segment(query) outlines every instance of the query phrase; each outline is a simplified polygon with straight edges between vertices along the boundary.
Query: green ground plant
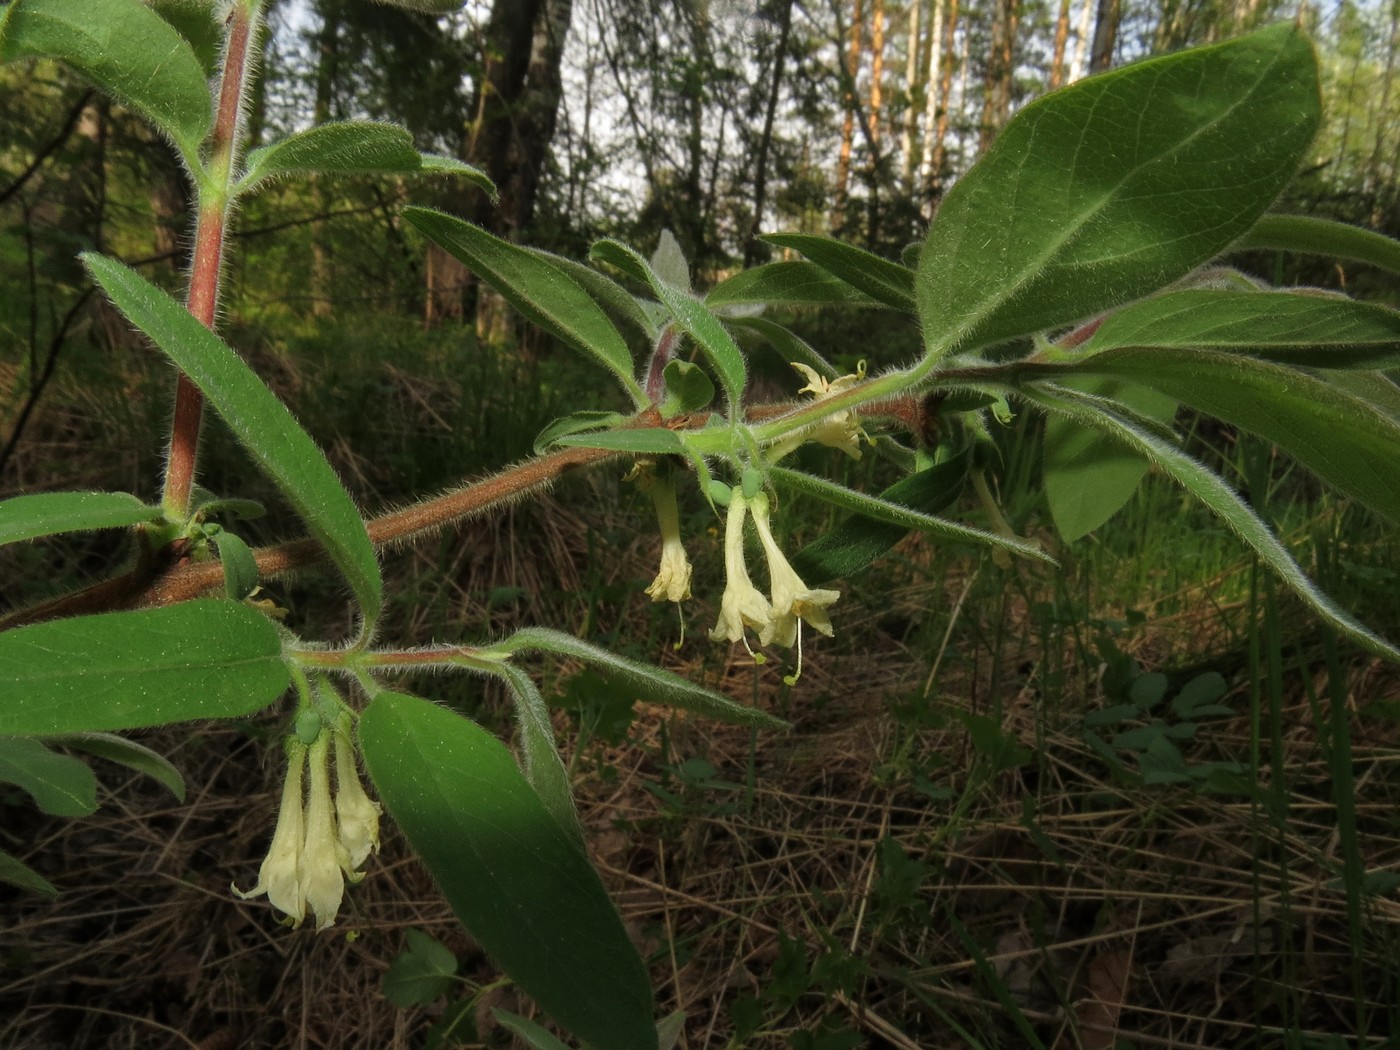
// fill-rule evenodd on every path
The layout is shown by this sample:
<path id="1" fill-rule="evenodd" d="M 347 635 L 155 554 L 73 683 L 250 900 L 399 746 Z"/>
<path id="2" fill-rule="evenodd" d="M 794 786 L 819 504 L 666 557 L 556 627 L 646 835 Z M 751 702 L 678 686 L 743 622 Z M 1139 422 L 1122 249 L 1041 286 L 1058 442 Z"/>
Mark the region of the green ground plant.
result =
<path id="1" fill-rule="evenodd" d="M 612 239 L 594 244 L 590 266 L 506 242 L 447 213 L 409 206 L 404 218 L 502 294 L 522 315 L 608 376 L 613 397 L 581 384 L 523 462 L 374 518 L 362 516 L 318 447 L 260 376 L 215 332 L 229 226 L 239 203 L 275 180 L 335 175 L 462 178 L 492 191 L 482 174 L 453 159 L 420 154 L 398 128 L 356 121 L 322 125 L 245 153 L 240 123 L 263 6 L 258 0 L 196 5 L 200 34 L 223 34 L 222 69 L 213 95 L 190 40 L 189 7 L 178 28 L 139 0 L 12 0 L 0 25 L 0 61 L 61 61 L 146 119 L 174 145 L 190 177 L 199 217 L 184 304 L 112 257 L 84 255 L 92 280 L 179 372 L 159 502 L 122 492 L 37 493 L 0 502 L 0 543 L 103 528 L 131 530 L 133 559 L 107 580 L 10 614 L 0 624 L 0 775 L 57 816 L 95 808 L 93 773 L 71 750 L 119 759 L 181 790 L 179 775 L 163 757 L 115 735 L 128 729 L 249 716 L 284 701 L 287 780 L 267 857 L 246 897 L 264 894 L 290 924 L 328 928 L 378 845 L 381 804 L 422 858 L 464 925 L 509 976 L 564 1028 L 595 1047 L 652 1050 L 677 1030 L 672 1017 L 657 1025 L 646 969 L 587 856 L 546 703 L 520 658 L 538 652 L 591 665 L 604 689 L 763 730 L 782 720 L 657 667 L 548 627 L 526 627 L 501 638 L 398 647 L 380 623 L 386 595 L 377 552 L 429 536 L 487 508 L 537 496 L 564 473 L 623 461 L 654 504 L 663 542 L 651 599 L 683 605 L 693 584 L 677 490 L 692 490 L 722 536 L 724 578 L 713 642 L 742 646 L 758 665 L 785 651 L 784 684 L 800 681 L 805 633 L 834 634 L 840 593 L 826 583 L 861 571 L 910 532 L 990 549 L 1000 572 L 1016 558 L 1053 562 L 995 499 L 999 428 L 1029 412 L 1046 416 L 1042 493 L 1063 539 L 1083 539 L 1124 507 L 1153 467 L 1214 514 L 1321 623 L 1367 652 L 1400 662 L 1400 651 L 1317 588 L 1257 508 L 1182 445 L 1171 423 L 1182 406 L 1262 437 L 1346 496 L 1392 522 L 1400 519 L 1400 390 L 1380 371 L 1400 361 L 1400 313 L 1335 295 L 1271 289 L 1220 262 L 1230 251 L 1264 249 L 1341 254 L 1395 270 L 1400 247 L 1359 229 L 1265 213 L 1305 157 L 1319 118 L 1315 56 L 1303 34 L 1287 25 L 1089 79 L 1027 106 L 947 197 L 925 241 L 894 263 L 835 240 L 788 233 L 767 240 L 796 257 L 741 272 L 701 295 L 675 241 L 666 235 L 650 257 Z M 898 310 L 918 320 L 922 352 L 878 374 L 860 364 L 842 375 L 823 352 L 768 315 L 785 307 L 836 306 Z M 1140 721 L 1103 746 L 1105 762 L 1134 751 L 1142 779 L 1200 781 L 1236 771 L 1169 764 L 1175 742 L 1220 696 L 1213 679 L 1201 675 L 1173 694 L 1170 720 L 1155 717 L 1163 683 L 1139 679 L 1106 723 Z M 200 434 L 209 406 L 304 523 L 309 536 L 255 548 L 242 536 L 263 508 L 200 471 Z M 514 696 L 519 760 L 491 732 L 462 715 L 388 685 L 399 673 L 429 670 L 486 675 Z M 343 635 L 303 633 L 260 591 L 264 582 L 329 561 L 350 593 Z M 743 797 L 745 787 L 694 758 L 677 766 L 669 803 L 681 818 Z M 979 777 L 1019 768 L 1034 758 L 987 713 L 953 712 L 972 737 Z M 905 476 L 876 495 L 848 486 L 798 447 L 810 443 L 887 460 Z M 790 497 L 827 502 L 845 519 L 798 552 L 784 552 L 772 515 Z M 770 346 L 798 372 L 796 399 L 755 401 L 742 340 Z M 852 986 L 838 951 L 809 968 L 799 945 L 789 951 L 794 990 L 769 989 L 773 999 Z M 910 906 L 921 869 L 893 843 L 882 855 L 881 901 L 887 918 Z M 451 964 L 423 940 L 411 949 L 433 979 L 403 995 L 439 994 Z M 940 518 L 962 489 L 977 495 L 987 528 Z M 0 875 L 39 893 L 53 890 L 42 875 L 3 853 Z M 766 564 L 767 592 L 749 574 L 752 535 Z M 517 1017 L 503 1023 L 536 1045 L 555 1045 Z M 1329 727 L 1338 770 L 1346 761 L 1345 725 Z M 1345 886 L 1359 900 L 1362 878 L 1352 859 Z M 829 1031 L 819 1045 L 846 1045 L 850 1033 Z M 597 696 L 579 698 L 580 711 L 606 710 Z M 981 973 L 983 955 L 957 926 Z M 379 801 L 361 786 L 362 761 Z"/>

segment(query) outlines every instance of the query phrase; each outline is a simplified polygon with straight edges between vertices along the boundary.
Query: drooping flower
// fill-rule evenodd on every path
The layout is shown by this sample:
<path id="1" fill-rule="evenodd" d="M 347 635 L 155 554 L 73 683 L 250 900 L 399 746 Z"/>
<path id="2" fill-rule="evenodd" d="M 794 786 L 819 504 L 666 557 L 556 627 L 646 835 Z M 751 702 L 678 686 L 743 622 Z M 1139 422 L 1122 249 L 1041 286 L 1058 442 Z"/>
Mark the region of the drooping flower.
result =
<path id="1" fill-rule="evenodd" d="M 750 508 L 758 535 L 768 560 L 772 616 L 766 634 L 759 635 L 764 643 L 790 647 L 799 639 L 799 620 L 804 621 L 827 638 L 835 634 L 826 609 L 840 598 L 840 591 L 809 588 L 790 564 L 773 536 L 770 525 L 770 508 L 767 494 L 760 492 L 750 502 Z"/>
<path id="2" fill-rule="evenodd" d="M 689 598 L 692 569 L 681 539 L 678 510 L 674 485 L 669 477 L 659 476 L 652 483 L 650 490 L 656 509 L 663 542 L 659 572 L 647 591 L 654 602 L 666 601 L 679 602 Z"/>
<path id="3" fill-rule="evenodd" d="M 305 837 L 303 799 L 303 773 L 307 751 L 306 746 L 293 736 L 287 743 L 288 761 L 277 822 L 268 852 L 260 868 L 258 883 L 246 893 L 231 886 L 235 894 L 244 900 L 266 893 L 271 904 L 298 925 L 303 921 L 307 902 L 301 880 L 301 858 Z"/>
<path id="4" fill-rule="evenodd" d="M 328 762 L 331 731 L 323 731 L 309 750 L 310 784 L 305 816 L 305 833 L 300 866 L 300 891 L 315 915 L 317 931 L 324 930 L 333 924 L 343 897 L 344 889 L 343 868 L 348 866 L 349 858 L 339 839 L 331 797 Z"/>
<path id="5" fill-rule="evenodd" d="M 336 782 L 335 809 L 340 844 L 349 862 L 344 874 L 353 882 L 358 882 L 364 875 L 359 869 L 371 852 L 377 853 L 379 848 L 379 818 L 382 808 L 367 796 L 361 784 L 349 735 L 348 716 L 335 733 L 335 752 Z"/>
<path id="6" fill-rule="evenodd" d="M 732 493 L 726 520 L 725 541 L 726 586 L 721 599 L 721 609 L 717 623 L 710 633 L 711 639 L 717 641 L 744 641 L 745 627 L 758 631 L 761 639 L 770 632 L 773 615 L 772 605 L 754 585 L 747 571 L 744 550 L 744 526 L 749 504 L 737 486 Z"/>

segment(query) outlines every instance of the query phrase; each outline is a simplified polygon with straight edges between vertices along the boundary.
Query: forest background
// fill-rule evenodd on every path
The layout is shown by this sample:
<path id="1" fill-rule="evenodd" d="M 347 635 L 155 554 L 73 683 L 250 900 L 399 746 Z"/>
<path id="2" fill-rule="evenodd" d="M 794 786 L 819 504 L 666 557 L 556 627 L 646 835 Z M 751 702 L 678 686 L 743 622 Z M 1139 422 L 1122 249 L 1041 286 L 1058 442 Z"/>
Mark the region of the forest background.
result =
<path id="1" fill-rule="evenodd" d="M 389 615 L 424 642 L 463 622 L 496 630 L 545 621 L 683 671 L 791 718 L 795 734 L 775 742 L 619 705 L 589 672 L 560 671 L 552 684 L 598 861 L 651 963 L 664 1007 L 686 1010 L 685 1046 L 1109 1046 L 1120 1023 L 1142 1045 L 1358 1046 L 1400 1037 L 1400 954 L 1393 883 L 1378 878 L 1368 911 L 1354 913 L 1333 886 L 1348 849 L 1382 877 L 1399 863 L 1394 750 L 1400 698 L 1395 671 L 1344 650 L 1261 582 L 1244 552 L 1157 478 L 1053 577 L 915 541 L 850 589 L 860 612 L 793 687 L 697 637 L 673 652 L 676 622 L 642 595 L 656 546 L 631 489 L 598 477 L 389 561 L 403 596 Z M 1018 108 L 1045 91 L 1131 60 L 1297 17 L 1319 45 L 1326 124 L 1279 208 L 1400 234 L 1400 4 L 1217 3 L 1212 0 L 774 0 L 496 0 L 441 18 L 347 0 L 274 3 L 250 119 L 254 144 L 326 119 L 375 118 L 403 124 L 421 147 L 479 165 L 502 191 L 499 202 L 449 180 L 320 180 L 263 193 L 240 214 L 222 323 L 321 443 L 362 504 L 379 507 L 524 455 L 586 374 L 398 218 L 406 202 L 448 209 L 510 239 L 579 259 L 604 235 L 650 250 L 671 229 L 702 286 L 776 256 L 763 232 L 831 233 L 893 259 L 924 234 L 942 196 Z M 45 824 L 9 805 L 3 837 L 66 890 L 60 905 L 5 901 L 9 931 L 0 972 L 0 1046 L 386 1045 L 501 1045 L 491 1005 L 522 1009 L 435 901 L 426 876 L 392 849 L 359 898 L 361 937 L 270 939 L 257 909 L 229 901 L 225 883 L 256 862 L 276 786 L 249 729 L 178 738 L 191 801 L 176 808 L 147 782 L 104 777 L 108 822 Z M 149 485 L 158 472 L 169 373 L 90 286 L 75 255 L 109 252 L 175 291 L 189 246 L 189 200 L 177 161 L 140 122 L 50 65 L 0 72 L 0 493 Z M 1318 490 L 1259 444 L 1183 419 L 1190 440 L 1250 491 L 1333 593 L 1393 636 L 1397 541 L 1374 517 Z M 0 602 L 11 608 L 92 578 L 115 554 L 100 536 L 4 550 Z M 795 324 L 841 366 L 907 359 L 919 337 L 906 317 L 814 311 Z M 1013 528 L 1049 537 L 1036 476 L 1037 433 L 1019 420 L 1005 429 L 997 493 Z M 427 931 L 448 947 L 453 979 L 401 1010 L 380 989 L 408 929 Z M 1365 268 L 1262 255 L 1246 263 L 1276 283 L 1317 285 L 1400 306 L 1395 281 Z M 1176 712 L 1132 723 L 1172 740 L 1181 769 L 1154 777 L 1145 736 L 1125 742 L 1097 715 L 1156 694 Z M 211 425 L 207 470 L 256 491 L 257 478 Z M 335 585 L 312 577 L 282 584 L 278 600 L 333 614 Z M 475 682 L 434 690 L 490 723 L 502 699 Z M 1238 763 L 1268 773 L 1255 793 L 1219 780 Z M 1338 807 L 1333 782 L 1357 762 L 1353 808 Z M 776 355 L 765 373 L 778 397 L 797 386 Z M 816 511 L 784 526 L 809 537 L 830 523 Z M 250 539 L 290 532 L 275 510 Z M 1192 705 L 1227 708 L 1203 725 Z M 155 4 L 179 25 L 182 0 Z"/>

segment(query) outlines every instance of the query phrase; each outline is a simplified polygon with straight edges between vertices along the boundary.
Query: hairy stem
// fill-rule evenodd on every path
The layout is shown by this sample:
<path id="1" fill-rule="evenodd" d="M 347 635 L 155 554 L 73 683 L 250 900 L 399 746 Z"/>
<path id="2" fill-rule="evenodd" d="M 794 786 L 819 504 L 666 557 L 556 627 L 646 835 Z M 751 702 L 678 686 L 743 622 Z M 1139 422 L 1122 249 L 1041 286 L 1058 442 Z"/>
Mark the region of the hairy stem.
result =
<path id="1" fill-rule="evenodd" d="M 230 12 L 217 113 L 211 136 L 207 171 L 210 178 L 195 177 L 199 200 L 194 248 L 186 304 L 191 314 L 211 330 L 215 327 L 224 249 L 239 138 L 241 113 L 251 59 L 250 43 L 260 3 L 236 4 Z M 183 373 L 178 380 L 164 485 L 163 506 L 168 516 L 179 521 L 187 516 L 196 472 L 198 444 L 204 396 Z"/>

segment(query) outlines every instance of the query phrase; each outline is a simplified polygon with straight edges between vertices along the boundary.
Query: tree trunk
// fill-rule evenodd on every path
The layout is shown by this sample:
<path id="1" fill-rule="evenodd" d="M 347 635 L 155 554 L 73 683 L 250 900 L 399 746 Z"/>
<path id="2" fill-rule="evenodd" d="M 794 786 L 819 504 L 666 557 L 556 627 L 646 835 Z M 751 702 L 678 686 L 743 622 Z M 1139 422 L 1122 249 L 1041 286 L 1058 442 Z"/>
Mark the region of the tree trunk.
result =
<path id="1" fill-rule="evenodd" d="M 1048 83 L 1048 90 L 1055 90 L 1064 83 L 1065 65 L 1065 53 L 1069 27 L 1071 0 L 1060 0 L 1056 21 L 1051 65 Z"/>
<path id="2" fill-rule="evenodd" d="M 1071 61 L 1067 82 L 1072 83 L 1082 78 L 1084 74 L 1088 48 L 1090 21 L 1096 6 L 1096 0 L 1082 0 L 1079 17 L 1076 27 L 1076 39 L 1073 57 Z"/>
<path id="3" fill-rule="evenodd" d="M 872 69 L 869 99 L 870 126 L 872 138 L 878 142 L 880 138 L 883 106 L 883 86 L 885 34 L 885 19 L 884 0 L 872 0 L 872 37 L 871 41 Z"/>
<path id="4" fill-rule="evenodd" d="M 1091 74 L 1106 71 L 1111 67 L 1114 55 L 1119 24 L 1121 17 L 1121 0 L 1098 0 L 1096 24 L 1091 52 L 1089 71 Z"/>
<path id="5" fill-rule="evenodd" d="M 912 196 L 917 157 L 917 138 L 921 90 L 928 91 L 926 72 L 928 58 L 924 50 L 921 32 L 920 15 L 923 0 L 910 0 L 907 17 L 907 50 L 905 76 L 907 105 L 902 124 L 900 145 L 902 162 L 901 183 Z"/>
<path id="6" fill-rule="evenodd" d="M 832 232 L 838 232 L 844 227 L 854 136 L 857 81 L 863 47 L 863 0 L 853 0 L 853 17 L 849 32 L 849 59 L 842 74 L 844 111 L 830 224 Z"/>
<path id="7" fill-rule="evenodd" d="M 945 47 L 942 62 L 941 81 L 938 90 L 938 113 L 933 135 L 928 168 L 928 194 L 931 210 L 935 210 L 943 192 L 943 175 L 946 162 L 945 145 L 950 116 L 952 83 L 956 54 L 956 31 L 959 12 L 959 0 L 947 0 L 947 14 L 944 35 Z"/>
<path id="8" fill-rule="evenodd" d="M 767 170 L 777 106 L 790 36 L 792 11 L 794 0 L 785 0 L 781 7 L 779 35 L 756 161 L 752 219 L 745 247 L 744 264 L 746 268 L 754 266 L 760 261 L 764 246 L 758 239 L 762 226 L 764 208 L 766 204 Z"/>
<path id="9" fill-rule="evenodd" d="M 979 154 L 987 149 L 1009 116 L 1014 68 L 1014 47 L 1019 18 L 1019 0 L 997 0 L 994 12 L 993 28 L 985 78 L 983 108 L 979 132 Z"/>
<path id="10" fill-rule="evenodd" d="M 540 181 L 556 126 L 562 89 L 560 63 L 572 14 L 572 0 L 495 0 L 485 33 L 485 60 L 476 94 L 464 159 L 486 171 L 495 183 L 500 197 L 494 206 L 479 193 L 473 197 L 476 206 L 466 209 L 475 222 L 506 240 L 516 240 L 533 217 Z M 505 324 L 505 306 L 498 298 L 482 294 L 478 300 L 477 330 L 490 335 L 502 334 Z M 454 292 L 452 266 L 437 258 L 432 268 L 448 293 Z"/>

